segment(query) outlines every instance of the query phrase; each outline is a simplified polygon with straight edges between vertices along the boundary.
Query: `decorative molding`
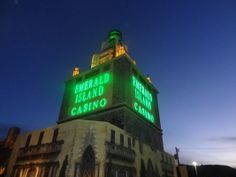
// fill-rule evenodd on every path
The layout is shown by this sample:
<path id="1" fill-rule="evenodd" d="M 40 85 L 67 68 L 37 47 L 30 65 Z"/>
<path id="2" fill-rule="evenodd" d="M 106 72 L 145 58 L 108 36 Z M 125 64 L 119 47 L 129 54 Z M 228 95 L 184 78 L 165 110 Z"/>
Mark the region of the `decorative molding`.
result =
<path id="1" fill-rule="evenodd" d="M 82 142 L 80 148 L 79 147 L 79 152 L 78 161 L 76 162 L 80 161 L 84 152 L 89 145 L 91 145 L 94 151 L 95 155 L 95 161 L 97 164 L 98 158 L 98 150 L 96 140 L 97 139 L 96 132 L 95 128 L 91 125 L 85 132 L 82 138 Z"/>

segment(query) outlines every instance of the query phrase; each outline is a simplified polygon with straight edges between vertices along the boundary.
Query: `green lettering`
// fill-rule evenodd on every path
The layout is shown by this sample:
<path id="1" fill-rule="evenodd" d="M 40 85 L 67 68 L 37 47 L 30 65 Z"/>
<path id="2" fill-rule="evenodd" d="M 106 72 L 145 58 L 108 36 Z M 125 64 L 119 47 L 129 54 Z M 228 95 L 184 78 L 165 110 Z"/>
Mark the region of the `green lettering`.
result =
<path id="1" fill-rule="evenodd" d="M 97 76 L 94 80 L 94 82 L 93 86 L 95 87 L 99 85 Z"/>
<path id="2" fill-rule="evenodd" d="M 99 86 L 98 91 L 98 96 L 101 96 L 104 92 L 104 86 Z"/>
<path id="3" fill-rule="evenodd" d="M 83 102 L 86 101 L 86 95 L 84 91 L 82 94 L 82 100 Z"/>
<path id="4" fill-rule="evenodd" d="M 107 103 L 107 100 L 104 98 L 102 98 L 99 103 L 100 108 L 101 107 L 105 107 Z"/>
<path id="5" fill-rule="evenodd" d="M 97 95 L 98 88 L 93 88 L 92 93 L 92 98 L 97 97 L 98 93 Z"/>
<path id="6" fill-rule="evenodd" d="M 135 88 L 136 83 L 135 85 L 135 78 L 136 77 L 132 76 L 132 84 Z"/>
<path id="7" fill-rule="evenodd" d="M 97 109 L 98 107 L 98 100 L 97 100 L 93 102 L 93 110 Z"/>
<path id="8" fill-rule="evenodd" d="M 74 116 L 76 115 L 76 107 L 73 107 L 71 110 L 71 115 Z"/>
<path id="9" fill-rule="evenodd" d="M 79 92 L 82 92 L 84 89 L 84 83 L 78 84 L 79 86 Z"/>
<path id="10" fill-rule="evenodd" d="M 134 102 L 134 107 L 137 112 L 138 110 L 138 103 L 136 102 Z"/>
<path id="11" fill-rule="evenodd" d="M 85 103 L 83 106 L 83 112 L 87 112 L 88 108 L 88 103 Z"/>
<path id="12" fill-rule="evenodd" d="M 88 81 L 85 81 L 84 86 L 84 90 L 87 90 L 88 88 Z"/>
<path id="13" fill-rule="evenodd" d="M 75 95 L 78 91 L 79 90 L 79 86 L 77 86 L 80 84 L 75 85 L 75 93 L 74 91 Z"/>
<path id="14" fill-rule="evenodd" d="M 88 89 L 89 87 L 89 89 L 93 87 L 93 80 L 91 80 L 93 79 L 89 80 Z"/>
<path id="15" fill-rule="evenodd" d="M 110 74 L 109 73 L 105 73 L 104 76 L 104 84 L 108 83 L 110 79 Z"/>
<path id="16" fill-rule="evenodd" d="M 104 81 L 103 80 L 102 74 L 101 76 L 100 74 L 99 81 L 99 85 L 102 85 Z"/>
<path id="17" fill-rule="evenodd" d="M 73 116 L 80 115 L 97 109 L 106 107 L 108 103 L 108 101 L 105 97 L 101 98 L 105 93 L 107 84 L 111 79 L 111 74 L 108 72 L 104 73 L 102 73 L 96 76 L 91 78 L 75 84 L 74 91 L 74 102 L 72 102 L 78 106 L 75 107 L 71 106 L 70 115 Z"/>
<path id="18" fill-rule="evenodd" d="M 91 99 L 91 91 L 89 90 L 88 89 L 87 97 L 86 101 L 87 100 Z"/>
<path id="19" fill-rule="evenodd" d="M 88 111 L 92 110 L 91 109 L 92 103 L 90 102 L 88 107 Z"/>
<path id="20" fill-rule="evenodd" d="M 83 107 L 79 106 L 77 111 L 77 115 L 82 113 L 82 108 Z"/>

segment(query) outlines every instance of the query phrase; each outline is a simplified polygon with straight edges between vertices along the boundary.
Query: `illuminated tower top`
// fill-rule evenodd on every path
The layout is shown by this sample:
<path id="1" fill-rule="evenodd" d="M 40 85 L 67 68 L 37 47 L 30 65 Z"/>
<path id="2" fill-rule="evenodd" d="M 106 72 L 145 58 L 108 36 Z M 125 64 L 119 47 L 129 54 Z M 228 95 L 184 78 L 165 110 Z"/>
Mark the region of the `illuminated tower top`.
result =
<path id="1" fill-rule="evenodd" d="M 123 43 L 122 38 L 122 33 L 118 30 L 115 29 L 110 31 L 106 40 L 102 43 L 101 50 L 100 52 L 93 55 L 91 64 L 91 68 L 97 66 L 106 62 L 122 55 L 128 55 L 128 50 L 127 46 Z M 133 63 L 135 63 L 134 59 L 133 61 L 132 59 Z"/>
<path id="2" fill-rule="evenodd" d="M 119 45 L 123 45 L 122 38 L 122 33 L 120 31 L 116 30 L 113 30 L 109 32 L 107 40 L 104 42 L 103 43 L 101 49 L 103 51 L 110 48 L 114 48 L 115 46 L 119 44 Z"/>
<path id="3" fill-rule="evenodd" d="M 82 119 L 98 121 L 104 121 L 109 122 L 123 129 L 137 137 L 141 138 L 145 142 L 152 145 L 154 148 L 163 149 L 162 137 L 162 133 L 159 115 L 157 95 L 158 91 L 151 82 L 150 77 L 146 77 L 137 67 L 134 60 L 128 55 L 126 46 L 122 41 L 122 35 L 120 31 L 116 30 L 110 31 L 106 40 L 102 44 L 101 51 L 93 55 L 92 60 L 91 67 L 89 70 L 81 72 L 78 67 L 74 68 L 73 76 L 65 82 L 65 89 L 58 121 L 58 123 L 62 123 L 76 119 Z"/>

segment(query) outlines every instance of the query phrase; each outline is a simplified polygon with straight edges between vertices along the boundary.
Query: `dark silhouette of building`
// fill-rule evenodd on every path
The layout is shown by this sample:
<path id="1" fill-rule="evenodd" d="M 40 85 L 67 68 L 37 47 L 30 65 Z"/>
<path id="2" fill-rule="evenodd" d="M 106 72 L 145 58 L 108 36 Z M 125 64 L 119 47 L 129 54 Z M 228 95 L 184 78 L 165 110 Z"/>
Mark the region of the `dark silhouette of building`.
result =
<path id="1" fill-rule="evenodd" d="M 9 128 L 6 138 L 1 142 L 0 143 L 0 177 L 1 177 L 5 176 L 6 172 L 7 165 L 15 142 L 18 135 L 19 135 L 20 131 L 21 130 L 17 127 L 13 127 Z"/>
<path id="2" fill-rule="evenodd" d="M 178 177 L 235 177 L 236 175 L 236 169 L 233 168 L 228 166 L 218 165 L 203 165 L 197 166 L 195 170 L 195 168 L 193 166 L 185 165 L 179 165 L 177 168 L 178 173 Z M 196 170 L 197 169 L 197 172 L 196 174 Z"/>

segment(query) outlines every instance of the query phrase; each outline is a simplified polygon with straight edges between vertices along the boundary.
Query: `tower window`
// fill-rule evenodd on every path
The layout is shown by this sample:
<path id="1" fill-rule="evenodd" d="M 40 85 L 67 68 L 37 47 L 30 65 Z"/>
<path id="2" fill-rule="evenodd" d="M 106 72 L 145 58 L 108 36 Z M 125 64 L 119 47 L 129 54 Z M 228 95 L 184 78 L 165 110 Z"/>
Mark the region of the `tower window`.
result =
<path id="1" fill-rule="evenodd" d="M 139 150 L 142 155 L 143 152 L 143 145 L 141 141 L 139 141 Z"/>
<path id="2" fill-rule="evenodd" d="M 131 149 L 131 139 L 132 138 L 128 137 L 128 148 Z"/>
<path id="3" fill-rule="evenodd" d="M 135 138 L 133 136 L 132 141 L 133 148 L 135 145 Z"/>
<path id="4" fill-rule="evenodd" d="M 113 130 L 111 130 L 111 138 L 110 142 L 113 144 L 115 144 L 115 131 Z"/>
<path id="5" fill-rule="evenodd" d="M 123 146 L 124 144 L 124 135 L 122 134 L 120 134 L 120 145 Z"/>
<path id="6" fill-rule="evenodd" d="M 53 135 L 52 142 L 56 142 L 57 141 L 58 133 L 59 130 L 60 129 L 56 128 L 53 133 Z"/>
<path id="7" fill-rule="evenodd" d="M 42 140 L 43 138 L 44 132 L 41 132 L 39 136 L 38 143 L 38 145 L 42 144 Z"/>
<path id="8" fill-rule="evenodd" d="M 30 135 L 32 134 L 28 135 L 26 142 L 25 147 L 28 147 L 29 146 L 32 135 Z"/>

